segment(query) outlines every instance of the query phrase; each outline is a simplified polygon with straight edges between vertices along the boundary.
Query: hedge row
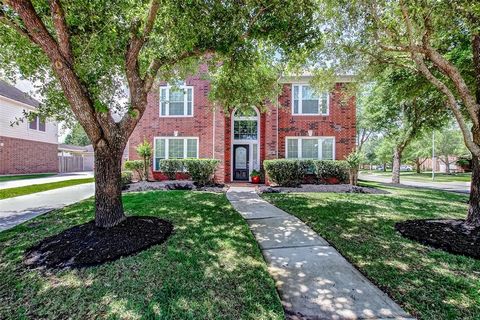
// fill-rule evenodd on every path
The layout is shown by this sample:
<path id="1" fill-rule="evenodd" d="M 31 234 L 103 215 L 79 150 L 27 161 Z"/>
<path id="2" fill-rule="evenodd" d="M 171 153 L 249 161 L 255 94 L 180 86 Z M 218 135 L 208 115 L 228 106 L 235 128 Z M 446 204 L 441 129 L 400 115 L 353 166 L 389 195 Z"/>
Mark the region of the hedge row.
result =
<path id="1" fill-rule="evenodd" d="M 191 178 L 197 185 L 202 186 L 210 184 L 213 182 L 214 173 L 220 162 L 219 160 L 211 159 L 161 159 L 159 165 L 161 170 L 169 179 L 174 180 L 177 172 L 184 172 L 189 174 Z"/>
<path id="2" fill-rule="evenodd" d="M 266 173 L 270 181 L 280 186 L 297 186 L 301 184 L 307 175 L 312 174 L 316 176 L 318 183 L 329 183 L 333 180 L 337 180 L 338 183 L 347 183 L 349 178 L 348 169 L 348 165 L 345 161 L 331 160 L 300 160 L 278 159 L 276 160 L 265 160 L 263 163 Z"/>

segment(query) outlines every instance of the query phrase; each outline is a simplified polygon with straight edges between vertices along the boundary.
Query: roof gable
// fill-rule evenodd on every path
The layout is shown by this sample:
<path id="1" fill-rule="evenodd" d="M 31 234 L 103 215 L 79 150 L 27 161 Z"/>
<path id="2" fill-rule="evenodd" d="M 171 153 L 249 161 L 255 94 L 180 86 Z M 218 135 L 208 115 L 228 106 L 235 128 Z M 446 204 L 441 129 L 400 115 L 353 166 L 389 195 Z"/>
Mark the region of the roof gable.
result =
<path id="1" fill-rule="evenodd" d="M 9 99 L 34 107 L 38 107 L 40 103 L 36 100 L 24 92 L 20 90 L 6 82 L 0 79 L 0 96 L 3 96 Z"/>

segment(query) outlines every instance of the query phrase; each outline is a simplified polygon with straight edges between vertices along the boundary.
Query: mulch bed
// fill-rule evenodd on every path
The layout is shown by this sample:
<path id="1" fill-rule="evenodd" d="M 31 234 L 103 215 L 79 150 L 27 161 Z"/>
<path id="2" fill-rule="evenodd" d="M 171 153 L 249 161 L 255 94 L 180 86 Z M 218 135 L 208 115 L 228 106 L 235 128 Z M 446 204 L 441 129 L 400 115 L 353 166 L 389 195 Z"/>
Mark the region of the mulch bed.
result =
<path id="1" fill-rule="evenodd" d="M 262 186 L 258 188 L 258 193 L 282 193 L 315 192 L 351 193 L 376 194 L 389 194 L 390 192 L 383 190 L 371 187 L 353 186 L 349 184 L 303 184 L 298 187 Z"/>
<path id="2" fill-rule="evenodd" d="M 226 192 L 228 188 L 227 188 L 222 184 L 218 184 L 206 186 L 198 186 L 194 184 L 194 182 L 187 180 L 167 180 L 165 181 L 143 181 L 132 183 L 127 186 L 123 192 L 141 192 L 155 190 L 159 190 L 163 191 L 170 190 L 185 190 L 204 191 L 222 193 Z"/>
<path id="3" fill-rule="evenodd" d="M 78 268 L 98 265 L 140 252 L 154 245 L 162 243 L 169 237 L 173 230 L 173 225 L 168 221 L 154 217 L 142 216 L 134 216 L 111 228 L 98 228 L 93 221 L 73 227 L 53 236 L 46 238 L 25 252 L 24 263 L 27 267 L 35 268 L 40 267 L 56 269 L 67 268 Z"/>
<path id="4" fill-rule="evenodd" d="M 479 259 L 480 257 L 480 228 L 473 229 L 466 227 L 463 220 L 446 219 L 444 220 L 409 220 L 402 222 L 396 223 L 395 228 L 404 236 L 410 239 L 451 253 L 463 255 Z"/>

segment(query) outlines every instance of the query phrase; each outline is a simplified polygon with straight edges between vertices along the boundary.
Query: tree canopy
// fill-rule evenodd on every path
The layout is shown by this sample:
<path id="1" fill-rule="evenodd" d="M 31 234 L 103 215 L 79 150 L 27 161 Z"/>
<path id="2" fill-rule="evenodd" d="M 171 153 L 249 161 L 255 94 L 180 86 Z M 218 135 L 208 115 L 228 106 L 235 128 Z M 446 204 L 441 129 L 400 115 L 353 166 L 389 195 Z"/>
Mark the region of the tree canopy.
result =
<path id="1" fill-rule="evenodd" d="M 84 130 L 80 125 L 80 124 L 76 123 L 73 127 L 71 131 L 67 135 L 64 142 L 67 144 L 81 146 L 86 146 L 90 144 L 90 141 Z"/>
<path id="2" fill-rule="evenodd" d="M 69 120 L 74 117 L 84 129 L 92 144 L 95 152 L 96 204 L 96 225 L 109 228 L 124 220 L 120 183 L 121 157 L 130 135 L 146 109 L 148 95 L 159 78 L 165 81 L 183 79 L 197 70 L 200 64 L 207 65 L 213 88 L 211 96 L 227 108 L 234 106 L 230 102 L 243 106 L 261 104 L 275 89 L 271 70 L 294 54 L 298 54 L 318 44 L 320 29 L 315 20 L 315 0 L 283 1 L 200 1 L 159 0 L 139 1 L 122 0 L 106 2 L 99 0 L 50 0 L 6 0 L 0 8 L 0 40 L 2 47 L 0 54 L 0 67 L 12 76 L 18 74 L 41 83 L 45 101 L 38 110 L 44 116 Z M 114 113 L 120 114 L 120 119 L 115 120 Z"/>

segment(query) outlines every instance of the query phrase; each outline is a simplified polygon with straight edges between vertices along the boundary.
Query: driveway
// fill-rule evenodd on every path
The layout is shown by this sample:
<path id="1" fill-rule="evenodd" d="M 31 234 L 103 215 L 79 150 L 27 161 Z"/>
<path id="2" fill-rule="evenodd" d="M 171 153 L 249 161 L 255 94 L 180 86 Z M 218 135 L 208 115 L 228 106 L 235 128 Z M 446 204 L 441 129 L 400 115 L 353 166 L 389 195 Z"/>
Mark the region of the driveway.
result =
<path id="1" fill-rule="evenodd" d="M 93 172 L 75 172 L 71 173 L 64 173 L 53 176 L 46 177 L 42 178 L 36 178 L 30 179 L 16 180 L 0 182 L 0 189 L 19 187 L 32 185 L 49 183 L 62 181 L 76 179 L 89 178 L 93 177 Z"/>
<path id="2" fill-rule="evenodd" d="M 401 182 L 400 186 L 406 186 L 413 187 L 426 188 L 446 191 L 459 193 L 463 193 L 470 194 L 470 182 L 435 182 L 437 181 L 425 182 L 413 181 L 406 179 L 401 178 Z M 360 180 L 376 182 L 387 184 L 391 184 L 391 177 L 379 175 L 371 174 L 359 174 L 359 178 Z"/>
<path id="3" fill-rule="evenodd" d="M 94 183 L 88 183 L 73 186 L 50 190 L 46 191 L 17 197 L 0 200 L 0 232 L 13 227 L 17 225 L 47 212 L 72 204 L 90 197 L 94 195 Z"/>

